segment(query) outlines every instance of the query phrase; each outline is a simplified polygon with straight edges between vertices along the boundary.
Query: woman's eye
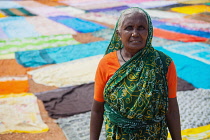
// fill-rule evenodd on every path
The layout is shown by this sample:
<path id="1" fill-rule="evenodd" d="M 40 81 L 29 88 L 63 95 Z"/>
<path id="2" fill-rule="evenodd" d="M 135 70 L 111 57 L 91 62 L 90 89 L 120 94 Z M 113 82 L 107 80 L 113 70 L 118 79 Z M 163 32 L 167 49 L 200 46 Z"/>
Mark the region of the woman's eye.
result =
<path id="1" fill-rule="evenodd" d="M 124 29 L 128 30 L 132 30 L 133 29 L 132 26 L 128 26 Z"/>
<path id="2" fill-rule="evenodd" d="M 144 30 L 145 29 L 144 26 L 139 26 L 138 29 L 140 30 Z"/>

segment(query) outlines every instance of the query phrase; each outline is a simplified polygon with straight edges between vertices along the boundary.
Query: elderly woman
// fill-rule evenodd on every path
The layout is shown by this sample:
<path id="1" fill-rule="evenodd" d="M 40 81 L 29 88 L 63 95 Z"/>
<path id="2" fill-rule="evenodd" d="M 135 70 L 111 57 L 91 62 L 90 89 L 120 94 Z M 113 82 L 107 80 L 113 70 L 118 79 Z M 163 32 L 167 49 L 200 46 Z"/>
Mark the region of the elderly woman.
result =
<path id="1" fill-rule="evenodd" d="M 95 140 L 99 139 L 101 129 L 103 121 L 105 121 L 106 135 L 107 140 L 123 139 L 124 140 L 134 140 L 147 139 L 156 140 L 167 139 L 168 132 L 167 127 L 168 127 L 173 140 L 181 140 L 180 118 L 176 95 L 177 78 L 174 64 L 171 58 L 163 53 L 154 49 L 151 44 L 153 33 L 153 29 L 150 17 L 143 9 L 137 8 L 131 8 L 124 11 L 121 15 L 116 25 L 115 30 L 110 43 L 107 49 L 106 54 L 101 60 L 98 66 L 95 79 L 94 100 L 91 113 L 90 134 L 90 139 Z"/>

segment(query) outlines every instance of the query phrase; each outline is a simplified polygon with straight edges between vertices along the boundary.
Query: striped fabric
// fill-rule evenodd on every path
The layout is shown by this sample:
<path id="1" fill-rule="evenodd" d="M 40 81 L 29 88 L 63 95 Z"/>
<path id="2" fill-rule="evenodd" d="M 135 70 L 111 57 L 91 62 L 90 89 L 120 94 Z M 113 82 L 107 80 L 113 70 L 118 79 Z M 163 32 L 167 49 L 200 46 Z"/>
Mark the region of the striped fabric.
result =
<path id="1" fill-rule="evenodd" d="M 10 16 L 34 16 L 36 15 L 30 12 L 24 8 L 12 8 L 10 9 L 1 9 L 1 10 L 5 15 Z"/>

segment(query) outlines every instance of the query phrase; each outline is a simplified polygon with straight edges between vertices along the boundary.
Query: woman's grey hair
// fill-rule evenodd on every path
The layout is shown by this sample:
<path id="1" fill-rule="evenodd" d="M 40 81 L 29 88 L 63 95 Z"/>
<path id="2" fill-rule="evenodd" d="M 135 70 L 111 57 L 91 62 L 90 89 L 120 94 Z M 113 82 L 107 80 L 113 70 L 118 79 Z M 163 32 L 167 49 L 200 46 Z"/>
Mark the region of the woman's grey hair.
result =
<path id="1" fill-rule="evenodd" d="M 147 16 L 144 12 L 144 11 L 136 7 L 137 8 L 133 8 L 127 9 L 126 10 L 122 12 L 121 16 L 119 17 L 117 30 L 120 30 L 121 27 L 123 22 L 125 19 L 127 15 L 137 13 L 141 13 L 144 17 L 145 15 L 145 17 L 147 21 L 148 24 L 148 21 Z"/>

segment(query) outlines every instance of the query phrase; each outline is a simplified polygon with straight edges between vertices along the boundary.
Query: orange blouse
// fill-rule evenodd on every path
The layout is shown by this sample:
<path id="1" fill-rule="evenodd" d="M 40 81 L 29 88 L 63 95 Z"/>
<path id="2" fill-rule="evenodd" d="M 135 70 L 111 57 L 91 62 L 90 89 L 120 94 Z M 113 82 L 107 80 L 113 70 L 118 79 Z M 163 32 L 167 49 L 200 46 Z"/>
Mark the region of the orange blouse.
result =
<path id="1" fill-rule="evenodd" d="M 106 55 L 100 60 L 96 73 L 95 77 L 94 94 L 94 98 L 95 100 L 100 102 L 104 102 L 103 92 L 106 84 L 110 77 L 120 68 L 120 64 L 118 60 L 117 53 L 117 51 L 113 52 L 112 52 Z M 176 97 L 177 85 L 177 76 L 175 66 L 173 61 L 172 61 L 168 68 L 168 71 L 166 76 L 168 84 L 168 97 L 170 98 L 174 98 Z"/>

